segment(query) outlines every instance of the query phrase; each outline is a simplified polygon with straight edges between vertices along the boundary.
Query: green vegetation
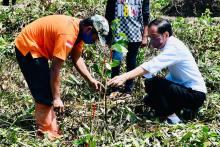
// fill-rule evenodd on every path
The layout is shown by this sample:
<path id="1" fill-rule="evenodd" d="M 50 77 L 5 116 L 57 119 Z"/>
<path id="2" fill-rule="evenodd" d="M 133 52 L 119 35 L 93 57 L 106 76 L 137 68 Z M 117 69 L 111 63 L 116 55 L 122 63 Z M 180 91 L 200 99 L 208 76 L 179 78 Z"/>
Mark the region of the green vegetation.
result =
<path id="1" fill-rule="evenodd" d="M 77 1 L 69 0 L 66 2 L 60 0 L 50 3 L 41 3 L 36 0 L 28 0 L 26 1 L 18 1 L 18 4 L 13 7 L 4 7 L 0 6 L 0 146 L 105 146 L 171 146 L 220 146 L 220 52 L 220 25 L 211 18 L 208 10 L 201 17 L 190 20 L 180 17 L 172 19 L 175 35 L 182 40 L 189 46 L 195 57 L 202 73 L 205 78 L 209 92 L 205 103 L 196 119 L 185 124 L 170 126 L 159 122 L 157 118 L 151 118 L 141 115 L 143 111 L 148 112 L 141 101 L 144 95 L 143 80 L 137 79 L 136 88 L 132 97 L 125 99 L 124 98 L 103 100 L 103 95 L 91 92 L 85 81 L 78 74 L 75 69 L 72 72 L 72 66 L 68 60 L 62 71 L 62 98 L 65 103 L 65 112 L 58 115 L 58 119 L 64 134 L 63 138 L 54 142 L 50 142 L 46 137 L 43 141 L 35 138 L 35 125 L 33 116 L 34 112 L 34 108 L 31 95 L 16 62 L 14 51 L 14 38 L 20 31 L 23 26 L 42 16 L 53 14 L 61 14 L 72 15 L 78 17 L 83 17 L 92 15 L 96 13 L 104 14 L 105 0 L 75 0 Z M 104 61 L 110 59 L 103 59 L 110 51 L 101 52 L 93 46 L 86 46 L 85 51 L 83 55 L 87 64 L 93 72 L 94 76 L 101 80 L 103 77 L 101 75 L 106 66 Z M 152 3 L 152 17 L 163 17 L 159 10 L 168 3 L 166 0 L 157 0 Z M 138 56 L 138 64 L 144 61 L 156 53 L 146 48 L 142 48 Z"/>

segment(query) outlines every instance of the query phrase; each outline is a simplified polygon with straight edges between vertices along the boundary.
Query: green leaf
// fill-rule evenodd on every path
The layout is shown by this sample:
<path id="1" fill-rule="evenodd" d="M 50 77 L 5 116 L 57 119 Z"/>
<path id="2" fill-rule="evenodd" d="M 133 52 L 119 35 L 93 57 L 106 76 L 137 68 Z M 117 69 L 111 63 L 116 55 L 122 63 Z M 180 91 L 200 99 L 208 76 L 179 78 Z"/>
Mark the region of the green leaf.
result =
<path id="1" fill-rule="evenodd" d="M 103 74 L 100 68 L 101 67 L 97 65 L 99 64 L 93 64 L 92 68 L 93 68 L 95 72 L 99 74 L 99 75 L 103 77 Z"/>
<path id="2" fill-rule="evenodd" d="M 120 40 L 124 40 L 127 41 L 128 39 L 126 34 L 122 32 L 121 32 L 117 34 L 120 38 Z"/>
<path id="3" fill-rule="evenodd" d="M 112 49 L 116 51 L 120 52 L 121 48 L 121 45 L 119 44 L 114 44 L 113 46 L 112 44 Z"/>
<path id="4" fill-rule="evenodd" d="M 114 37 L 116 35 L 116 31 L 120 24 L 120 19 L 114 19 L 112 22 L 111 27 L 113 34 Z"/>
<path id="5" fill-rule="evenodd" d="M 115 43 L 120 44 L 124 46 L 127 46 L 128 42 L 129 41 L 120 39 L 116 41 L 115 42 Z"/>
<path id="6" fill-rule="evenodd" d="M 209 127 L 208 126 L 204 126 L 202 130 L 203 130 L 204 133 L 208 133 L 209 131 Z"/>
<path id="7" fill-rule="evenodd" d="M 94 140 L 90 142 L 89 146 L 92 147 L 96 147 L 96 141 Z"/>
<path id="8" fill-rule="evenodd" d="M 180 142 L 185 142 L 189 140 L 192 136 L 192 132 L 189 132 L 187 133 L 181 138 Z"/>
<path id="9" fill-rule="evenodd" d="M 127 47 L 128 41 L 126 40 L 118 40 L 114 43 L 117 44 L 119 44 L 125 47 Z"/>
<path id="10" fill-rule="evenodd" d="M 125 110 L 126 114 L 127 113 L 126 119 L 130 122 L 133 123 L 137 121 L 137 120 L 141 118 L 138 118 L 134 112 L 128 107 L 126 105 Z"/>
<path id="11" fill-rule="evenodd" d="M 0 45 L 2 45 L 2 46 L 7 44 L 3 37 L 0 37 Z"/>
<path id="12" fill-rule="evenodd" d="M 87 124 L 83 123 L 84 128 L 87 133 L 90 133 L 90 128 Z"/>
<path id="13" fill-rule="evenodd" d="M 86 143 L 90 143 L 93 138 L 93 135 L 89 134 L 86 134 L 85 141 Z"/>
<path id="14" fill-rule="evenodd" d="M 153 133 L 147 133 L 143 135 L 145 136 L 143 137 L 147 138 L 151 138 L 153 135 Z"/>
<path id="15" fill-rule="evenodd" d="M 75 139 L 72 143 L 73 145 L 77 145 L 78 146 L 83 144 L 83 141 L 80 139 L 76 140 Z"/>
<path id="16" fill-rule="evenodd" d="M 123 46 L 119 44 L 114 44 L 113 46 L 112 44 L 112 49 L 121 53 L 127 53 L 128 52 L 126 48 Z"/>
<path id="17" fill-rule="evenodd" d="M 111 78 L 111 70 L 107 70 L 106 72 L 106 76 L 109 78 Z"/>
<path id="18" fill-rule="evenodd" d="M 218 137 L 218 134 L 214 132 L 213 132 L 208 135 L 211 137 Z"/>
<path id="19" fill-rule="evenodd" d="M 116 67 L 120 65 L 120 60 L 112 60 L 111 65 L 111 67 Z"/>

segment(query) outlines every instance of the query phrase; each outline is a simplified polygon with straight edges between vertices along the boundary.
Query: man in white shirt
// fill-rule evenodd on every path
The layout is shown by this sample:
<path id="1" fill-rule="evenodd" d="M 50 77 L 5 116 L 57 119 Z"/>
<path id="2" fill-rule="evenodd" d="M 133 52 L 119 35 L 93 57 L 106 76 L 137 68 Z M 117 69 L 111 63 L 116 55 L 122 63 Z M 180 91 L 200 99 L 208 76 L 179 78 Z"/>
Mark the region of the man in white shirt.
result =
<path id="1" fill-rule="evenodd" d="M 129 72 L 123 74 L 112 79 L 108 83 L 108 85 L 115 86 L 120 86 L 126 81 L 130 79 L 148 74 L 155 74 L 165 68 L 168 68 L 169 74 L 164 78 L 153 77 L 145 82 L 145 89 L 148 94 L 145 98 L 145 103 L 149 106 L 156 110 L 157 114 L 163 117 L 167 117 L 167 120 L 171 123 L 177 123 L 181 120 L 174 114 L 185 108 L 192 110 L 196 110 L 203 104 L 206 97 L 207 89 L 204 80 L 192 55 L 188 48 L 184 44 L 183 42 L 176 38 L 172 36 L 172 29 L 171 24 L 166 20 L 160 19 L 156 19 L 149 23 L 148 28 L 149 36 L 151 40 L 150 43 L 152 47 L 160 50 L 162 52 L 160 54 L 149 61 L 144 63 L 135 69 Z"/>

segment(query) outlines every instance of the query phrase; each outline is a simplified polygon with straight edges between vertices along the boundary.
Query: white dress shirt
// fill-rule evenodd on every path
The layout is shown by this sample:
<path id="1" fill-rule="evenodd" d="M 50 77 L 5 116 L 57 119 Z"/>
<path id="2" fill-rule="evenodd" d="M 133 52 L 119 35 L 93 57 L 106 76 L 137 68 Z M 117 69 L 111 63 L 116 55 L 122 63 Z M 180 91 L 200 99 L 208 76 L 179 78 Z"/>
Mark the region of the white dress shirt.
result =
<path id="1" fill-rule="evenodd" d="M 166 79 L 174 82 L 197 91 L 207 93 L 207 89 L 203 78 L 193 57 L 191 53 L 187 47 L 185 46 L 183 42 L 176 38 L 172 36 L 170 37 L 169 37 L 165 45 L 161 50 L 162 51 L 160 54 L 149 61 L 142 64 L 141 67 L 148 71 L 151 74 L 155 74 L 165 68 L 168 68 L 169 72 L 167 76 L 166 75 Z"/>

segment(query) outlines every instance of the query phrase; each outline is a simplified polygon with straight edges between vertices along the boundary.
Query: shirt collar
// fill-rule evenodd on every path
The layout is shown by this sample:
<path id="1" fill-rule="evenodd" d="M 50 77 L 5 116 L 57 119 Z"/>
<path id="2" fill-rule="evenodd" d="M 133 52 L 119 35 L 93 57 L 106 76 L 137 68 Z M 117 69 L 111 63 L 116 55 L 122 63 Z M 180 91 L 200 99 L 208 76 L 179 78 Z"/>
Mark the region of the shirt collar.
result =
<path id="1" fill-rule="evenodd" d="M 162 51 L 164 51 L 167 47 L 172 39 L 173 38 L 175 37 L 171 36 L 167 39 L 166 43 L 163 48 L 159 49 Z"/>

